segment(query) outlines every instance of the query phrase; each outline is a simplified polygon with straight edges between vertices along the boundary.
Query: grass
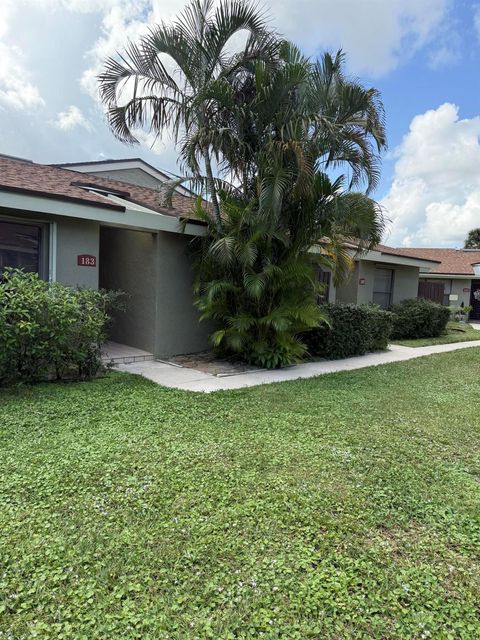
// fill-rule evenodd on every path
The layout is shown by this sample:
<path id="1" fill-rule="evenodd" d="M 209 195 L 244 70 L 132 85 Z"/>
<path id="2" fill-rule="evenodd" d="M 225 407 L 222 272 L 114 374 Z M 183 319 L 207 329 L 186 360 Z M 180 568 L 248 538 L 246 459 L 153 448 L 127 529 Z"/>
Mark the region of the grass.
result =
<path id="1" fill-rule="evenodd" d="M 20 640 L 29 638 L 81 640 L 236 639 L 477 639 L 480 635 L 480 471 L 478 394 L 479 348 L 401 363 L 238 391 L 201 395 L 161 388 L 141 378 L 119 373 L 88 383 L 24 387 L 0 393 L 0 639 Z"/>
<path id="2" fill-rule="evenodd" d="M 480 330 L 474 328 L 470 325 L 452 321 L 447 324 L 447 333 L 438 337 L 398 340 L 393 340 L 392 343 L 409 347 L 421 347 L 435 345 L 469 341 L 480 340 Z"/>

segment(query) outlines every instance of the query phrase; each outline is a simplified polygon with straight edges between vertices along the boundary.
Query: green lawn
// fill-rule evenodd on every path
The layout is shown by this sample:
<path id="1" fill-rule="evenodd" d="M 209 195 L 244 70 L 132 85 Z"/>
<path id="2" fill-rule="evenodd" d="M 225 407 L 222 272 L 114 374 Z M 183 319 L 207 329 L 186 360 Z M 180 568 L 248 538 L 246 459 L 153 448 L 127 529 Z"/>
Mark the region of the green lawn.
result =
<path id="1" fill-rule="evenodd" d="M 480 422 L 478 406 L 480 349 L 473 348 L 414 361 L 245 390 L 204 395 L 164 389 L 137 377 L 117 374 L 89 383 L 25 387 L 0 394 L 0 639 L 20 640 L 29 638 L 82 640 L 237 639 L 471 639 L 480 638 Z"/>
<path id="2" fill-rule="evenodd" d="M 480 330 L 474 328 L 468 324 L 464 324 L 457 322 L 449 322 L 447 326 L 447 333 L 441 336 L 432 338 L 426 338 L 399 340 L 393 340 L 394 344 L 411 347 L 420 347 L 433 345 L 444 344 L 477 340 L 480 340 Z"/>

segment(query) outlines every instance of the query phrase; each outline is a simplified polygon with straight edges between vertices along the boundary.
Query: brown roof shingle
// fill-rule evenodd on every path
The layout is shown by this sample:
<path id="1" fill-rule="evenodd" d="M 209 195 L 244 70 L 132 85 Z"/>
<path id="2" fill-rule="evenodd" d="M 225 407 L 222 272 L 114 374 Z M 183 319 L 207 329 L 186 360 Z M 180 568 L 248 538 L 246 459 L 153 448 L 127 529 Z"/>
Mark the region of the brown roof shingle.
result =
<path id="1" fill-rule="evenodd" d="M 440 264 L 436 267 L 428 272 L 434 274 L 457 275 L 463 275 L 470 277 L 475 275 L 472 264 L 480 263 L 480 251 L 459 249 L 423 248 L 396 248 L 391 250 L 398 255 L 421 258 L 428 260 L 438 261 Z"/>
<path id="2" fill-rule="evenodd" d="M 172 202 L 173 208 L 161 207 L 161 196 L 156 189 L 143 187 L 120 181 L 108 179 L 92 174 L 34 163 L 27 163 L 7 158 L 0 158 L 0 190 L 28 193 L 41 196 L 87 204 L 118 210 L 123 210 L 122 206 L 112 202 L 106 198 L 84 189 L 80 185 L 97 185 L 126 193 L 125 199 L 152 209 L 165 215 L 177 217 L 193 217 L 194 198 L 189 197 L 178 194 L 174 194 Z"/>

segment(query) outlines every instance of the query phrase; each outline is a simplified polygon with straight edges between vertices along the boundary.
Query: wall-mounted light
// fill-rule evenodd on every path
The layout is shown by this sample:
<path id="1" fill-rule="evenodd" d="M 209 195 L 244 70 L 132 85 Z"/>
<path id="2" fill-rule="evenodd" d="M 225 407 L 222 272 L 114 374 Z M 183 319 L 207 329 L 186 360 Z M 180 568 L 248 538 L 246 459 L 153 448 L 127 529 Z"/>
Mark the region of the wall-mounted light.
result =
<path id="1" fill-rule="evenodd" d="M 360 278 L 359 281 L 359 285 L 365 285 L 366 283 L 366 279 L 364 278 Z"/>

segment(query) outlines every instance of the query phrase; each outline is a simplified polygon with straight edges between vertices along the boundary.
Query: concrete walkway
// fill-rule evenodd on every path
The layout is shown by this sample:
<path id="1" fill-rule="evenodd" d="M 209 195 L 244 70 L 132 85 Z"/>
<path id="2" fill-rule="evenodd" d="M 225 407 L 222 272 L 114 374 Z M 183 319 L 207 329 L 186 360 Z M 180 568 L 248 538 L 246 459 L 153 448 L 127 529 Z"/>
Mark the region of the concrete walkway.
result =
<path id="1" fill-rule="evenodd" d="M 118 370 L 141 375 L 163 386 L 197 392 L 210 392 L 248 387 L 303 378 L 308 378 L 334 372 L 351 370 L 390 363 L 404 361 L 436 353 L 443 353 L 467 348 L 480 347 L 480 340 L 416 348 L 395 345 L 390 345 L 387 351 L 339 360 L 314 362 L 301 364 L 278 370 L 263 370 L 221 377 L 205 373 L 189 368 L 185 368 L 158 361 L 135 362 L 130 364 L 119 364 Z"/>

